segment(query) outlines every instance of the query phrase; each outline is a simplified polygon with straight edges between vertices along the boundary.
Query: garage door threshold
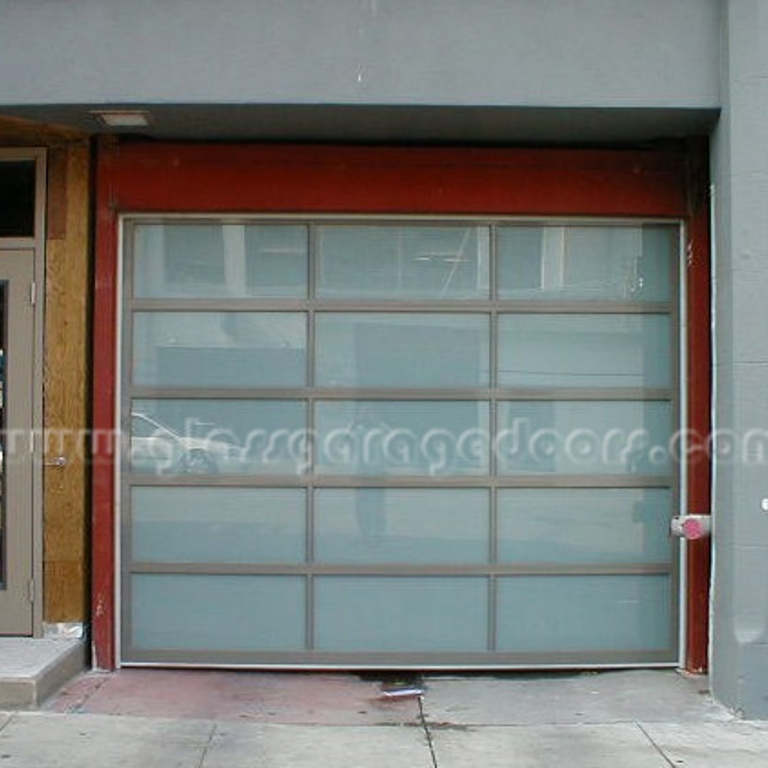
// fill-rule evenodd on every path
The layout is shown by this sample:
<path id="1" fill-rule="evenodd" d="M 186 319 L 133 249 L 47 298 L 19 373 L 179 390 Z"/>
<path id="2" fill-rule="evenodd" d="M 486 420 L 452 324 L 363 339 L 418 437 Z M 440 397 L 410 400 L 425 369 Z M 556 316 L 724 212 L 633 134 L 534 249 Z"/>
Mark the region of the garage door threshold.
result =
<path id="1" fill-rule="evenodd" d="M 0 709 L 34 709 L 85 668 L 86 656 L 86 642 L 82 639 L 66 639 L 1 637 L 0 642 Z"/>

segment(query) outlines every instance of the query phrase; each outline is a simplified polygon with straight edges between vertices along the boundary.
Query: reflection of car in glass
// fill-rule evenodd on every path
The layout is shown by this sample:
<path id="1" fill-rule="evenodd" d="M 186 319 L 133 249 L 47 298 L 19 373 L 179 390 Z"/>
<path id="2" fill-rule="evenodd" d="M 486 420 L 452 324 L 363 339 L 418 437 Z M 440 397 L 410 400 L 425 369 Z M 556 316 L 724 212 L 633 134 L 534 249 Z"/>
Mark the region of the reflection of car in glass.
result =
<path id="1" fill-rule="evenodd" d="M 140 472 L 191 474 L 216 474 L 229 471 L 236 471 L 241 464 L 241 449 L 233 443 L 217 438 L 194 437 L 182 435 L 142 413 L 133 413 L 131 417 L 131 441 L 130 453 L 132 470 Z"/>

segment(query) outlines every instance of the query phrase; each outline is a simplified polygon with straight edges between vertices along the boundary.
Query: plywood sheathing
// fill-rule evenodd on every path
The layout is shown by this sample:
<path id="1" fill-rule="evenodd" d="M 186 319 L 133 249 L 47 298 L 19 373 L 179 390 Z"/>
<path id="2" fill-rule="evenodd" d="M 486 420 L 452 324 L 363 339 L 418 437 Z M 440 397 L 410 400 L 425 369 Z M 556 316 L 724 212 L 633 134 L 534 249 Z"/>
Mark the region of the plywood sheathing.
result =
<path id="1" fill-rule="evenodd" d="M 89 354 L 90 345 L 89 304 L 91 274 L 89 224 L 90 188 L 90 155 L 87 145 L 53 148 L 48 155 L 48 184 L 45 303 L 44 381 L 45 470 L 44 477 L 44 622 L 70 622 L 86 620 L 88 615 L 88 494 L 87 435 L 90 391 Z M 66 462 L 62 467 L 54 464 L 62 456 Z"/>

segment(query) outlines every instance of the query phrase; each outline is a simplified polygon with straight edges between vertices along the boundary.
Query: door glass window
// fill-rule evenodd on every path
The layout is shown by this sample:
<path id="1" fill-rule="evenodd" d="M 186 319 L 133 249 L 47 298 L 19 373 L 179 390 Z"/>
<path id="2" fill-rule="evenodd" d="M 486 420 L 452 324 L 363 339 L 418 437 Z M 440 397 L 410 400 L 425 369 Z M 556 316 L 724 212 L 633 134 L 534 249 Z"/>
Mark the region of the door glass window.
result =
<path id="1" fill-rule="evenodd" d="M 318 227 L 317 250 L 318 296 L 325 298 L 347 299 L 374 298 L 389 300 L 489 298 L 489 268 L 490 230 L 486 227 L 463 226 L 378 226 L 326 225 Z"/>
<path id="2" fill-rule="evenodd" d="M 136 226 L 134 241 L 134 292 L 137 298 L 204 298 L 217 297 L 244 298 L 253 296 L 262 297 L 301 298 L 307 294 L 307 227 L 292 225 L 212 224 L 188 224 L 142 224 Z"/>
<path id="3" fill-rule="evenodd" d="M 671 297 L 670 270 L 677 247 L 677 228 L 673 226 L 649 224 L 633 226 L 595 226 L 573 225 L 506 226 L 498 229 L 499 258 L 498 269 L 500 298 L 508 299 L 532 299 L 619 300 L 637 302 L 669 301 Z"/>
<path id="4" fill-rule="evenodd" d="M 34 236 L 35 220 L 36 169 L 34 160 L 21 160 L 17 161 L 0 161 L 0 238 L 26 238 Z"/>
<path id="5" fill-rule="evenodd" d="M 181 386 L 193 382 L 199 387 L 301 386 L 306 383 L 306 314 L 285 312 L 145 312 L 134 315 L 134 357 L 133 376 L 136 384 L 171 386 Z"/>
<path id="6" fill-rule="evenodd" d="M 490 381 L 489 358 L 489 315 L 472 314 L 370 313 L 322 313 L 316 317 L 316 375 L 318 385 L 344 387 L 487 387 Z"/>
<path id="7" fill-rule="evenodd" d="M 499 384 L 506 386 L 543 386 L 569 388 L 633 387 L 640 388 L 668 388 L 672 385 L 671 331 L 669 314 L 580 314 L 509 314 L 499 316 Z"/>

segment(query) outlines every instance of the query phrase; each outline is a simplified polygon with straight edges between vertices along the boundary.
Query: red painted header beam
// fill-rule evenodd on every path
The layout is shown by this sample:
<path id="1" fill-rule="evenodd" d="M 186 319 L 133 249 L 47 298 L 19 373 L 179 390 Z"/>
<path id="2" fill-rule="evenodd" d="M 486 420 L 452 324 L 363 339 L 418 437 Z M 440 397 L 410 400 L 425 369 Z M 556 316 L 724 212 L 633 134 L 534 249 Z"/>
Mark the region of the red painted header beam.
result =
<path id="1" fill-rule="evenodd" d="M 681 216 L 686 214 L 684 154 L 625 151 L 460 149 L 226 145 L 170 145 L 124 144 L 104 158 L 111 184 L 111 204 L 119 210 L 185 212 L 273 212 L 495 214 Z"/>

